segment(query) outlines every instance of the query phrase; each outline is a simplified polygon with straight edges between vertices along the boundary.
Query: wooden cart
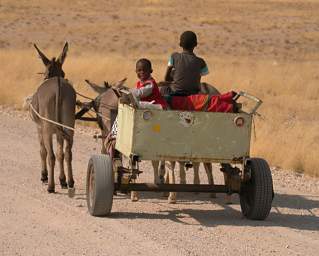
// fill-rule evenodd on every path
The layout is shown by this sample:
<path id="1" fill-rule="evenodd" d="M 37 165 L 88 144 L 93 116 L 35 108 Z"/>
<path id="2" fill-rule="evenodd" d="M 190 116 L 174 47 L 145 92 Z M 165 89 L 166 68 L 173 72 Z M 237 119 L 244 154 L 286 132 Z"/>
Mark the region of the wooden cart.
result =
<path id="1" fill-rule="evenodd" d="M 251 111 L 247 112 L 233 113 L 194 112 L 148 109 L 139 109 L 127 104 L 119 104 L 118 115 L 118 131 L 116 143 L 116 149 L 123 155 L 129 159 L 129 167 L 125 169 L 118 159 L 112 159 L 107 155 L 93 155 L 88 163 L 87 182 L 87 203 L 90 214 L 94 216 L 105 216 L 111 213 L 114 192 L 120 191 L 156 191 L 179 192 L 194 192 L 239 193 L 242 212 L 244 216 L 250 219 L 262 220 L 266 218 L 270 212 L 273 196 L 273 186 L 270 168 L 264 159 L 250 157 L 250 146 L 253 116 L 262 102 L 257 98 L 241 91 L 238 95 L 251 99 L 256 103 Z M 138 163 L 144 160 L 158 160 L 227 163 L 232 168 L 229 170 L 230 182 L 226 185 L 161 184 L 143 183 L 133 182 L 140 172 Z M 236 163 L 236 167 L 231 166 Z"/>

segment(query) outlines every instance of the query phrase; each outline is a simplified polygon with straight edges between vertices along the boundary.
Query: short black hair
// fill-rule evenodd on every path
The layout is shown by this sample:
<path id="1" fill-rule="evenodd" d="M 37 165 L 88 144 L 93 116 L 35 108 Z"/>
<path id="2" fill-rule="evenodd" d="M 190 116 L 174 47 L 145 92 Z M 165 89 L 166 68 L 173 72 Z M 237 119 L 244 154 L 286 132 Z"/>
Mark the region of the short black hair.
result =
<path id="1" fill-rule="evenodd" d="M 197 38 L 196 34 L 192 31 L 186 31 L 182 33 L 180 37 L 180 46 L 185 49 L 192 49 L 196 47 L 197 45 Z"/>
<path id="2" fill-rule="evenodd" d="M 136 63 L 136 65 L 139 63 L 141 63 L 147 67 L 151 72 L 152 70 L 152 66 L 151 61 L 145 58 L 143 58 L 139 59 Z"/>

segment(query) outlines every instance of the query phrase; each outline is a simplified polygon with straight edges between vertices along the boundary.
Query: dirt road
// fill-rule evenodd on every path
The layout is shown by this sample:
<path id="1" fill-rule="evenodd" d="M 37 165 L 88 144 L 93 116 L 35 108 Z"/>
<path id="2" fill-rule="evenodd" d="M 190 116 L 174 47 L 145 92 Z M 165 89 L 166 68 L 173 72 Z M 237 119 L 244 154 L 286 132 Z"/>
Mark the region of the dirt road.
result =
<path id="1" fill-rule="evenodd" d="M 238 198 L 234 197 L 234 205 L 224 205 L 223 195 L 218 195 L 218 199 L 211 199 L 206 195 L 180 194 L 178 205 L 169 205 L 158 193 L 142 193 L 140 202 L 132 203 L 127 196 L 117 196 L 114 201 L 113 212 L 111 218 L 94 218 L 88 215 L 85 198 L 85 179 L 87 163 L 90 155 L 99 151 L 98 146 L 91 137 L 92 131 L 78 133 L 75 138 L 74 155 L 74 170 L 77 190 L 74 199 L 68 198 L 66 192 L 57 187 L 57 194 L 48 194 L 45 187 L 40 182 L 40 172 L 39 149 L 35 126 L 24 113 L 2 109 L 0 116 L 0 255 L 175 255 L 318 255 L 319 247 L 319 180 L 278 170 L 273 171 L 274 184 L 276 193 L 271 214 L 266 221 L 259 222 L 246 220 L 241 215 Z M 142 174 L 142 179 L 151 179 L 150 165 L 146 163 L 142 165 L 146 173 Z M 221 175 L 216 171 L 217 180 L 221 183 Z M 192 179 L 190 170 L 188 180 Z M 203 174 L 201 180 L 206 180 Z"/>

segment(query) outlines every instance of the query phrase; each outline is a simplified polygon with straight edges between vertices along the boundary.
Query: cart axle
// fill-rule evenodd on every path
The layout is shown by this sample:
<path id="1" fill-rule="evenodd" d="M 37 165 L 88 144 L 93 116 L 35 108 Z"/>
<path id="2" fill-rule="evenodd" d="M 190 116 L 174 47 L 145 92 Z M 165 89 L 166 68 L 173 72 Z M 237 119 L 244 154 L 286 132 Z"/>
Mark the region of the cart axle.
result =
<path id="1" fill-rule="evenodd" d="M 207 185 L 209 184 L 204 185 L 182 184 L 163 184 L 143 183 L 139 183 L 121 184 L 119 187 L 118 183 L 114 183 L 115 187 L 116 190 L 125 191 L 141 191 L 164 192 L 193 192 L 212 193 L 210 192 L 219 193 L 237 193 L 240 191 L 234 191 L 229 189 L 227 186 L 223 185 Z"/>

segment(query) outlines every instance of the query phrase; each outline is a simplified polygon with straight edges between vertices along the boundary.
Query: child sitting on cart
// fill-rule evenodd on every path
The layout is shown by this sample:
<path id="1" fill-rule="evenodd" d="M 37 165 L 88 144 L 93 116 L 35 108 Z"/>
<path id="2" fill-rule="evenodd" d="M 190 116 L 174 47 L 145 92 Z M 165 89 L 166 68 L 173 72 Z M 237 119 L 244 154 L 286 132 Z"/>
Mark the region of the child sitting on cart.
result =
<path id="1" fill-rule="evenodd" d="M 162 83 L 161 91 L 163 95 L 188 96 L 188 95 L 197 94 L 200 92 L 200 83 L 201 77 L 206 75 L 209 73 L 207 65 L 205 61 L 201 58 L 195 55 L 194 49 L 197 45 L 197 38 L 196 34 L 192 31 L 186 31 L 181 34 L 180 39 L 180 46 L 183 50 L 181 53 L 175 52 L 170 56 L 166 73 L 165 78 L 165 82 Z"/>
<path id="2" fill-rule="evenodd" d="M 162 97 L 156 82 L 152 76 L 151 75 L 152 71 L 153 72 L 151 63 L 148 59 L 142 58 L 137 61 L 136 66 L 136 72 L 137 76 L 139 79 L 136 84 L 136 88 L 130 90 L 131 93 L 139 100 L 161 105 L 162 108 L 165 109 L 167 108 L 167 104 L 166 102 Z"/>
<path id="3" fill-rule="evenodd" d="M 167 109 L 168 105 L 161 95 L 159 89 L 155 80 L 151 75 L 153 71 L 151 61 L 145 58 L 141 58 L 136 63 L 136 73 L 139 80 L 138 80 L 136 84 L 136 88 L 129 89 L 132 94 L 138 101 L 147 102 L 154 104 L 160 105 L 162 109 Z M 107 150 L 112 157 L 114 151 L 115 141 L 117 134 L 117 117 L 113 124 L 111 131 L 106 140 L 106 146 Z"/>

